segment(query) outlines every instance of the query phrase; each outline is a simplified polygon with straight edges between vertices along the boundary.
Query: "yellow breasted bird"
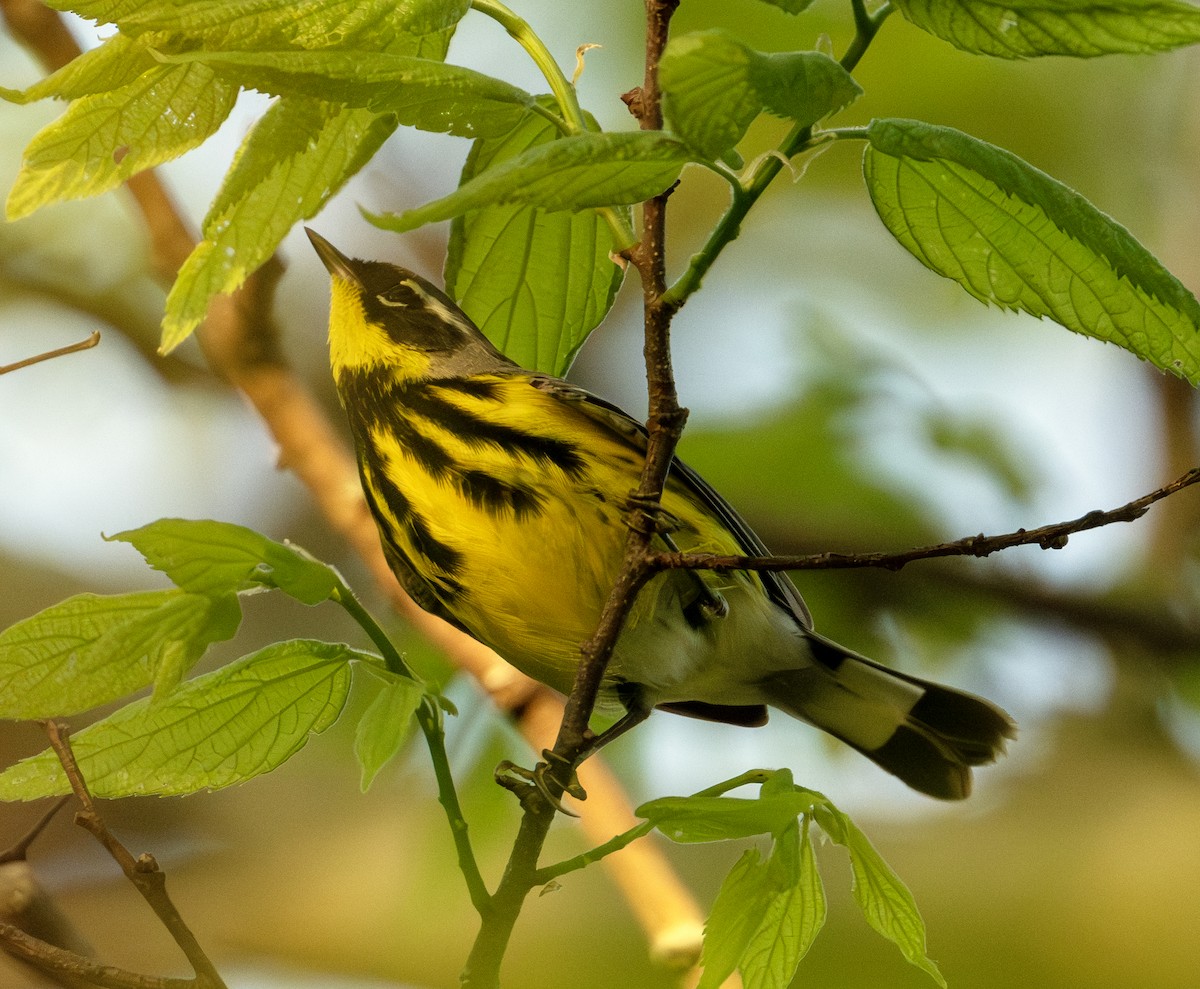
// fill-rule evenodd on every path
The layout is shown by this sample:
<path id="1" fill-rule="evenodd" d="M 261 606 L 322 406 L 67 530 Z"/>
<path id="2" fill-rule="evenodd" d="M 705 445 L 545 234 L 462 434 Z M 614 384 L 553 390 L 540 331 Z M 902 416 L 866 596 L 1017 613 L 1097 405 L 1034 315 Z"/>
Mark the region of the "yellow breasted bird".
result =
<path id="1" fill-rule="evenodd" d="M 564 693 L 571 689 L 582 643 L 593 633 L 622 559 L 626 532 L 622 512 L 643 468 L 645 429 L 622 410 L 565 381 L 521 368 L 498 351 L 448 296 L 422 277 L 396 265 L 348 258 L 310 229 L 309 238 L 333 278 L 329 342 L 332 373 L 355 440 L 362 484 L 392 570 L 418 604 L 482 641 L 522 672 Z M 816 633 L 807 607 L 788 577 L 778 573 L 669 571 L 655 575 L 637 598 L 605 674 L 600 701 L 623 708 L 627 727 L 657 709 L 752 727 L 765 723 L 769 705 L 838 737 L 919 791 L 941 798 L 963 798 L 970 792 L 972 766 L 993 762 L 1015 730 L 1007 714 L 983 699 L 882 667 Z M 731 506 L 689 467 L 675 460 L 662 499 L 662 549 L 762 556 L 768 550 Z"/>

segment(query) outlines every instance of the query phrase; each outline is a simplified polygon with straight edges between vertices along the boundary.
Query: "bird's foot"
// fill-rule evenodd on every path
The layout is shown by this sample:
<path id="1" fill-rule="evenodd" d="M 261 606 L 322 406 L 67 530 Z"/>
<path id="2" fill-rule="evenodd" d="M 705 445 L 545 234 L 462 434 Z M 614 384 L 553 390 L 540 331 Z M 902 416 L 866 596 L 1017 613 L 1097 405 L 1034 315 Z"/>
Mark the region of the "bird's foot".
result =
<path id="1" fill-rule="evenodd" d="M 500 785 L 516 793 L 524 805 L 527 798 L 537 793 L 559 812 L 571 817 L 580 816 L 562 804 L 560 794 L 565 793 L 581 801 L 586 800 L 587 794 L 579 782 L 577 774 L 570 762 L 550 749 L 545 749 L 542 754 L 543 758 L 532 770 L 519 766 L 507 760 L 500 763 L 495 770 L 495 779 Z"/>

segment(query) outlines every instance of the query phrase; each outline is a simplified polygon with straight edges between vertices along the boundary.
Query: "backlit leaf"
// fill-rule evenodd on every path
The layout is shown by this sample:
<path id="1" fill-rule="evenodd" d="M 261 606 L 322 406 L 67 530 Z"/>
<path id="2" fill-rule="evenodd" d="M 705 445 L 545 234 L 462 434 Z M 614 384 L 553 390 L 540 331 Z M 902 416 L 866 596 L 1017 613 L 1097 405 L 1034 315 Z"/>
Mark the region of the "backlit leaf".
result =
<path id="1" fill-rule="evenodd" d="M 935 963 L 926 956 L 926 933 L 924 924 L 911 893 L 849 817 L 826 802 L 816 804 L 814 811 L 817 822 L 832 841 L 846 848 L 850 856 L 853 878 L 852 892 L 871 927 L 884 937 L 896 944 L 907 961 L 926 973 L 944 989 L 946 983 Z"/>
<path id="2" fill-rule="evenodd" d="M 816 51 L 769 54 L 753 50 L 724 31 L 713 30 L 672 37 L 660 64 L 660 80 L 664 95 L 664 108 L 675 132 L 703 157 L 716 161 L 742 139 L 751 122 L 764 110 L 806 127 L 841 109 L 861 95 L 861 88 L 837 62 Z"/>
<path id="3" fill-rule="evenodd" d="M 381 769 L 401 750 L 412 731 L 414 714 L 420 705 L 424 694 L 422 686 L 411 678 L 394 676 L 382 671 L 377 671 L 383 682 L 377 694 L 360 719 L 356 727 L 354 750 L 361 769 L 361 789 L 366 792 Z"/>
<path id="4" fill-rule="evenodd" d="M 608 226 L 596 211 L 550 212 L 536 206 L 512 203 L 488 206 L 456 217 L 452 225 L 445 273 L 447 290 L 495 345 L 521 366 L 563 376 L 582 343 L 609 311 L 625 272 L 611 259 L 612 239 Z M 476 141 L 464 167 L 462 184 L 500 163 L 559 136 L 557 128 L 543 117 L 530 115 L 502 137 Z"/>
<path id="5" fill-rule="evenodd" d="M 234 524 L 209 520 L 161 519 L 138 529 L 121 532 L 106 538 L 132 544 L 153 568 L 166 573 L 180 588 L 200 594 L 235 593 L 263 586 L 276 587 L 306 604 L 313 605 L 329 599 L 342 582 L 335 571 L 295 546 L 277 542 L 251 529 Z"/>
<path id="6" fill-rule="evenodd" d="M 902 120 L 876 120 L 869 127 L 863 171 L 874 206 L 892 235 L 929 269 L 954 280 L 979 300 L 1053 319 L 1076 332 L 1118 345 L 1194 384 L 1200 383 L 1200 302 L 1128 232 L 1074 191 L 1007 152 L 949 128 Z"/>
<path id="7" fill-rule="evenodd" d="M 242 617 L 235 597 L 215 597 L 165 590 L 112 596 L 89 594 L 76 595 L 0 632 L 0 717 L 16 719 L 50 718 L 71 715 L 127 695 L 152 683 L 166 660 L 165 685 L 192 666 L 211 643 L 233 637 Z"/>
<path id="8" fill-rule="evenodd" d="M 95 48 L 80 55 L 63 67 L 23 91 L 0 88 L 0 96 L 12 102 L 25 103 L 50 97 L 72 99 L 121 88 L 137 79 L 141 74 L 160 65 L 142 42 L 118 33 Z"/>
<path id="9" fill-rule="evenodd" d="M 723 881 L 705 926 L 705 934 L 701 957 L 702 974 L 696 989 L 718 989 L 739 965 L 773 892 L 770 870 L 757 849 L 747 849 Z"/>
<path id="10" fill-rule="evenodd" d="M 676 842 L 706 842 L 779 833 L 811 805 L 812 799 L 801 792 L 789 792 L 754 800 L 741 798 L 700 796 L 659 798 L 638 807 L 635 814 L 649 820 L 665 836 Z"/>
<path id="11" fill-rule="evenodd" d="M 503 135 L 528 113 L 535 99 L 523 90 L 485 74 L 432 59 L 386 53 L 330 50 L 324 51 L 234 52 L 196 52 L 167 57 L 171 62 L 204 61 L 242 86 L 273 94 L 299 94 L 349 106 L 362 107 L 378 113 L 393 113 L 401 125 L 469 137 Z"/>
<path id="12" fill-rule="evenodd" d="M 963 50 L 1005 58 L 1020 58 L 1045 55 L 1090 57 L 1113 53 L 1143 53 L 1170 49 L 1200 42 L 1200 8 L 1183 0 L 896 0 L 896 7 L 915 25 Z"/>
<path id="13" fill-rule="evenodd" d="M 22 166 L 7 199 L 8 219 L 16 220 L 51 202 L 95 195 L 115 187 L 135 173 L 172 159 L 199 145 L 223 122 L 233 106 L 238 90 L 217 78 L 212 68 L 197 63 L 188 65 L 161 65 L 140 74 L 131 82 L 115 90 L 88 95 L 74 101 L 61 117 L 36 134 L 25 151 Z"/>
<path id="14" fill-rule="evenodd" d="M 789 883 L 772 891 L 757 918 L 757 926 L 747 941 L 739 967 L 744 989 L 786 989 L 792 982 L 800 962 L 811 946 L 825 921 L 826 903 L 823 885 L 817 870 L 806 817 L 803 829 L 795 822 L 779 837 L 774 855 L 781 855 L 784 848 L 798 857 L 795 874 Z"/>
<path id="15" fill-rule="evenodd" d="M 401 214 L 365 215 L 379 227 L 402 232 L 491 205 L 520 204 L 540 206 L 548 210 L 573 210 L 638 203 L 663 192 L 674 182 L 683 166 L 691 157 L 684 144 L 669 135 L 658 132 L 642 131 L 575 135 L 536 146 L 481 173 L 444 198 Z"/>
<path id="16" fill-rule="evenodd" d="M 313 217 L 346 180 L 356 173 L 395 129 L 395 120 L 363 109 L 342 109 L 306 97 L 288 97 L 272 106 L 247 137 L 204 222 L 203 238 L 182 266 L 167 301 L 161 349 L 165 354 L 181 343 L 203 319 L 213 296 L 234 291 L 265 261 L 296 222 Z"/>
<path id="17" fill-rule="evenodd" d="M 312 734 L 326 730 L 341 713 L 350 687 L 350 660 L 360 659 L 377 664 L 377 659 L 342 645 L 305 640 L 277 643 L 218 670 L 185 683 L 160 701 L 139 700 L 71 736 L 72 752 L 94 796 L 177 795 L 234 785 L 276 768 L 301 749 Z M 0 774 L 0 800 L 26 800 L 70 792 L 64 773 L 52 750 L 21 761 Z"/>

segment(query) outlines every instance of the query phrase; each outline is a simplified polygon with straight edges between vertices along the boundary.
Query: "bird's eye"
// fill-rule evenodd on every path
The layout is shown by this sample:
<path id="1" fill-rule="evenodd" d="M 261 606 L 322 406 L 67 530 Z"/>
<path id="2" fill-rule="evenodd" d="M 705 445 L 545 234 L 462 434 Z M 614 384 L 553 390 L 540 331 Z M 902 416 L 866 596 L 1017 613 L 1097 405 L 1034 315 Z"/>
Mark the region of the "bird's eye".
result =
<path id="1" fill-rule="evenodd" d="M 409 283 L 402 282 L 377 295 L 377 301 L 386 306 L 396 308 L 410 308 L 419 304 L 420 296 Z"/>

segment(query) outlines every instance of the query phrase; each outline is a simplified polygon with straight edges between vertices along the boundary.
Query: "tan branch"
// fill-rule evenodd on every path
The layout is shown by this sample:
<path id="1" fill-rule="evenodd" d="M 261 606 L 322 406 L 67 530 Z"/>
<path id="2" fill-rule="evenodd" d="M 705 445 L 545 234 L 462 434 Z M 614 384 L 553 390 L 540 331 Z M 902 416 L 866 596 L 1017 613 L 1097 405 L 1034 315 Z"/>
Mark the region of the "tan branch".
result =
<path id="1" fill-rule="evenodd" d="M 878 568 L 897 570 L 913 561 L 954 556 L 984 557 L 1000 551 L 1024 545 L 1037 545 L 1044 549 L 1060 549 L 1066 546 L 1070 535 L 1120 522 L 1130 522 L 1141 518 L 1152 505 L 1200 481 L 1200 468 L 1193 468 L 1180 477 L 1148 494 L 1109 511 L 1093 511 L 1073 520 L 993 536 L 979 535 L 896 553 L 825 553 L 797 556 L 744 556 L 667 552 L 654 554 L 651 559 L 655 566 L 665 569 L 751 570 L 778 571 Z"/>

